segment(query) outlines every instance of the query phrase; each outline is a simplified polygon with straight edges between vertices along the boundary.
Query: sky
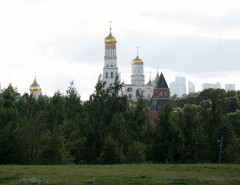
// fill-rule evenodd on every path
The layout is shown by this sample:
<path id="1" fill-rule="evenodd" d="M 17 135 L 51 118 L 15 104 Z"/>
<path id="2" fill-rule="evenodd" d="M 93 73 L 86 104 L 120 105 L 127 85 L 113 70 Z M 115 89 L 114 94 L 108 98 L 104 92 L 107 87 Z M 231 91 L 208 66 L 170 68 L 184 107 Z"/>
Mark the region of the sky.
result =
<path id="1" fill-rule="evenodd" d="M 131 62 L 136 56 L 136 47 L 139 46 L 139 56 L 144 60 L 145 82 L 149 80 L 151 70 L 153 79 L 157 70 L 162 71 L 168 84 L 174 81 L 175 76 L 185 76 L 186 80 L 194 83 L 197 91 L 202 90 L 202 83 L 213 83 L 220 82 L 224 89 L 224 84 L 232 83 L 236 85 L 236 89 L 240 90 L 240 0 L 234 0 L 114 0 L 0 0 L 0 80 L 2 88 L 6 88 L 10 82 L 17 87 L 20 93 L 29 92 L 29 87 L 33 81 L 35 74 L 44 94 L 51 96 L 57 91 L 65 93 L 72 80 L 82 99 L 86 101 L 93 92 L 99 75 L 103 73 L 104 59 L 104 39 L 109 35 L 109 21 L 112 21 L 112 32 L 117 40 L 117 48 L 118 66 L 121 78 L 126 83 L 130 83 Z"/>

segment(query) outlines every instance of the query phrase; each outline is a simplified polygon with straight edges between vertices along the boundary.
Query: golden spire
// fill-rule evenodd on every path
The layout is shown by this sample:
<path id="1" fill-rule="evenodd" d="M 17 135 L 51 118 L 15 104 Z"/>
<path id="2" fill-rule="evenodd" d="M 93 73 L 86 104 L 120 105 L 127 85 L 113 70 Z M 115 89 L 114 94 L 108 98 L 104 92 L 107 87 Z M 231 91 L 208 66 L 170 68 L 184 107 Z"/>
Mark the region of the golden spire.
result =
<path id="1" fill-rule="evenodd" d="M 143 60 L 139 58 L 139 52 L 138 48 L 139 50 L 139 46 L 135 47 L 137 48 L 137 56 L 133 61 L 132 59 L 132 64 L 138 64 L 142 65 L 143 64 Z"/>
<path id="2" fill-rule="evenodd" d="M 150 77 L 148 82 L 147 85 L 153 85 L 153 83 L 151 77 L 151 73 L 152 73 L 150 69 Z"/>
<path id="3" fill-rule="evenodd" d="M 112 29 L 111 24 L 112 23 L 113 23 L 110 19 L 109 24 L 110 22 L 110 33 Z"/>
<path id="4" fill-rule="evenodd" d="M 115 48 L 116 46 L 116 42 L 117 44 L 116 38 L 112 35 L 111 31 L 112 29 L 111 24 L 114 22 L 110 21 L 109 20 L 110 26 L 110 31 L 109 35 L 104 39 L 106 40 L 104 40 L 106 45 L 104 45 L 108 48 Z"/>

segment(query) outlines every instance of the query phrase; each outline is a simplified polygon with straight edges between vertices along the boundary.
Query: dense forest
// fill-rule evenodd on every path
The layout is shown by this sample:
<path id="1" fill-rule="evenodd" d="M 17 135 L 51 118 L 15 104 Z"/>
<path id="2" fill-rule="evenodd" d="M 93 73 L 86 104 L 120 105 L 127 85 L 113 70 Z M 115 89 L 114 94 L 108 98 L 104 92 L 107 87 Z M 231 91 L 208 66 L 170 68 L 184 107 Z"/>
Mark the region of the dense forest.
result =
<path id="1" fill-rule="evenodd" d="M 21 96 L 17 94 L 17 89 L 10 84 L 0 96 L 0 164 L 106 164 L 147 162 L 162 163 L 217 163 L 219 155 L 219 140 L 223 135 L 222 163 L 240 163 L 240 91 L 233 91 L 227 92 L 222 89 L 208 89 L 179 98 L 175 96 L 171 97 L 171 102 L 163 106 L 154 124 L 150 124 L 149 111 L 150 100 L 146 100 L 142 98 L 135 102 L 129 100 L 122 92 L 123 83 L 117 78 L 112 86 L 105 88 L 105 84 L 100 76 L 95 87 L 95 91 L 85 103 L 81 104 L 80 96 L 72 81 L 65 93 L 56 92 L 53 97 L 41 96 L 37 99 L 26 93 Z"/>

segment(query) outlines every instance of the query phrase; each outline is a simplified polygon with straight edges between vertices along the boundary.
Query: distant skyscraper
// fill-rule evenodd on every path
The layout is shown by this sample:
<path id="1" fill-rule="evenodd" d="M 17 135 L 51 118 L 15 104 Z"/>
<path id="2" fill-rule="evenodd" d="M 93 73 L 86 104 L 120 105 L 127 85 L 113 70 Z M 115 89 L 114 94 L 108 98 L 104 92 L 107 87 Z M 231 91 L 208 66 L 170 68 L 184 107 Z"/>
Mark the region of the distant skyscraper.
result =
<path id="1" fill-rule="evenodd" d="M 175 78 L 175 82 L 170 83 L 170 87 L 171 95 L 172 96 L 176 94 L 178 97 L 182 97 L 182 95 L 186 94 L 186 82 L 185 77 L 181 77 L 177 76 Z"/>
<path id="2" fill-rule="evenodd" d="M 210 88 L 216 89 L 221 88 L 220 82 L 215 83 L 217 84 L 207 83 L 203 83 L 202 86 L 202 90 L 204 90 Z"/>
<path id="3" fill-rule="evenodd" d="M 235 84 L 225 84 L 225 90 L 228 91 L 235 90 Z"/>
<path id="4" fill-rule="evenodd" d="M 195 85 L 190 81 L 188 81 L 188 93 L 194 93 L 195 91 Z"/>

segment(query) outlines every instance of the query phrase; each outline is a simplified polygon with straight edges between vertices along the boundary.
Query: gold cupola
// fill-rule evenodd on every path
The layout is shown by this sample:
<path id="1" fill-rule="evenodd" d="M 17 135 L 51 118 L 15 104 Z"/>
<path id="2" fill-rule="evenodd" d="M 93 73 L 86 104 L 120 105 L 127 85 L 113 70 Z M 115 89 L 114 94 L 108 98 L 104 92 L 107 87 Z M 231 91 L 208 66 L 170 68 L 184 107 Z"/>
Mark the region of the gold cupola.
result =
<path id="1" fill-rule="evenodd" d="M 39 84 L 38 84 L 36 80 L 36 76 L 35 75 L 34 81 L 31 85 L 30 88 L 30 92 L 32 93 L 36 93 L 34 92 L 40 93 L 41 92 L 41 88 Z"/>
<path id="2" fill-rule="evenodd" d="M 116 47 L 117 40 L 116 39 L 112 34 L 111 31 L 112 30 L 111 25 L 111 20 L 110 23 L 110 31 L 109 35 L 105 38 L 104 43 L 105 41 L 105 48 L 108 49 L 115 49 Z"/>
<path id="3" fill-rule="evenodd" d="M 135 65 L 135 64 L 138 65 L 143 65 L 143 60 L 139 58 L 138 53 L 138 48 L 139 48 L 137 45 L 137 57 L 136 58 L 132 60 L 132 64 Z"/>

